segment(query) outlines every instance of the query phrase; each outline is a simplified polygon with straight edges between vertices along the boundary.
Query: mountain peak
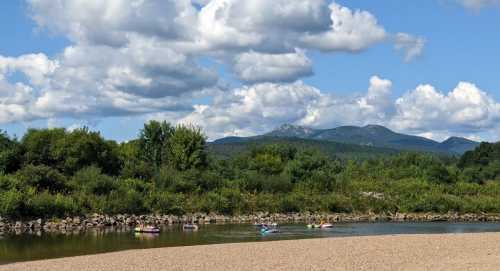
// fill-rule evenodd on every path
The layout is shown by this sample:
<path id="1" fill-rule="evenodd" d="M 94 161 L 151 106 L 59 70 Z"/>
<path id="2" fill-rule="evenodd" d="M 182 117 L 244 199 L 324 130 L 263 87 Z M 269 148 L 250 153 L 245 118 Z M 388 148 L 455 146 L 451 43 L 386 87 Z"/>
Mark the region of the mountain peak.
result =
<path id="1" fill-rule="evenodd" d="M 452 136 L 442 142 L 443 144 L 448 143 L 462 142 L 473 143 L 478 143 L 474 141 L 463 137 Z"/>
<path id="2" fill-rule="evenodd" d="M 286 124 L 283 124 L 276 129 L 274 130 L 285 130 L 298 129 L 303 128 L 303 127 L 295 125 L 288 123 L 284 123 Z"/>
<path id="3" fill-rule="evenodd" d="M 313 134 L 316 130 L 307 127 L 290 124 L 287 123 L 282 125 L 276 129 L 266 134 L 267 136 L 282 137 L 293 137 L 304 138 L 308 137 Z"/>
<path id="4" fill-rule="evenodd" d="M 380 125 L 370 124 L 363 127 L 362 128 L 362 129 L 367 130 L 375 131 L 380 132 L 393 132 L 393 131 L 384 126 Z"/>
<path id="5" fill-rule="evenodd" d="M 366 125 L 362 128 L 375 129 L 389 129 L 384 126 L 375 124 L 367 124 L 369 125 Z"/>
<path id="6" fill-rule="evenodd" d="M 452 136 L 446 140 L 441 143 L 441 146 L 446 149 L 453 152 L 458 153 L 463 153 L 469 150 L 471 150 L 477 147 L 480 143 L 461 137 Z"/>

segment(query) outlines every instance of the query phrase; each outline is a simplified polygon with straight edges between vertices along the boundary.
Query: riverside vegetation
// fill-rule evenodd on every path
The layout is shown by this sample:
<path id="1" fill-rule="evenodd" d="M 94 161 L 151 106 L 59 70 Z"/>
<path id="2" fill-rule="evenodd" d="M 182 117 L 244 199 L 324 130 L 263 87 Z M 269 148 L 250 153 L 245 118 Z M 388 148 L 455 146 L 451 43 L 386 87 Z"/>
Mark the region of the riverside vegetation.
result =
<path id="1" fill-rule="evenodd" d="M 144 125 L 137 139 L 122 143 L 104 139 L 100 134 L 85 128 L 68 131 L 64 129 L 30 129 L 21 139 L 11 138 L 5 133 L 0 133 L 0 217 L 11 219 L 63 218 L 93 214 L 156 214 L 181 216 L 185 214 L 199 212 L 226 215 L 247 215 L 261 212 L 276 213 L 373 213 L 378 214 L 411 213 L 500 213 L 500 144 L 483 143 L 477 148 L 459 157 L 439 156 L 432 154 L 409 152 L 396 152 L 375 158 L 359 159 L 354 156 L 337 158 L 324 154 L 321 149 L 277 142 L 257 146 L 227 158 L 220 158 L 210 153 L 205 137 L 199 128 L 188 126 L 172 126 L 165 122 L 152 121 Z"/>

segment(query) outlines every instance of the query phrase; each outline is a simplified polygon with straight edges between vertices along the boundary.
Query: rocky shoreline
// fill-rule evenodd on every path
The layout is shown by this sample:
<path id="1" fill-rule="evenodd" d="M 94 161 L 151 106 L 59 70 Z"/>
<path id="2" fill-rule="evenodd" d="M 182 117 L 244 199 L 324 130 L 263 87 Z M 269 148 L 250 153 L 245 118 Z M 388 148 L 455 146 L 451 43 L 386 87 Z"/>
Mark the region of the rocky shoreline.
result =
<path id="1" fill-rule="evenodd" d="M 109 228 L 132 227 L 139 224 L 147 224 L 159 226 L 181 224 L 188 222 L 192 222 L 200 224 L 208 224 L 269 222 L 270 221 L 284 223 L 301 223 L 324 220 L 333 223 L 380 222 L 500 222 L 500 214 L 468 214 L 448 213 L 444 214 L 426 213 L 365 214 L 352 214 L 342 213 L 320 214 L 322 213 L 312 214 L 308 213 L 304 214 L 299 213 L 293 214 L 273 214 L 261 213 L 253 215 L 230 216 L 210 214 L 197 213 L 195 214 L 178 216 L 172 215 L 160 215 L 156 214 L 144 215 L 109 215 L 95 214 L 78 217 L 68 217 L 64 219 L 39 219 L 23 221 L 19 220 L 12 220 L 0 217 L 0 235 L 13 233 L 17 234 L 28 233 L 55 232 L 80 232 L 93 229 L 104 229 Z"/>

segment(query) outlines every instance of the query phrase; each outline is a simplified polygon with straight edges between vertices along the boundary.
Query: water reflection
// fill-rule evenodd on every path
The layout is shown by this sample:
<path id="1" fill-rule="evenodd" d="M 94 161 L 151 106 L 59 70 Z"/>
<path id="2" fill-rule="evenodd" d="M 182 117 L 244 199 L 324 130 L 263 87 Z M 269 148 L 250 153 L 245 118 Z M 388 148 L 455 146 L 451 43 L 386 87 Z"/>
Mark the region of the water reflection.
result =
<path id="1" fill-rule="evenodd" d="M 13 234 L 0 236 L 0 265 L 10 262 L 91 254 L 131 249 L 222 243 L 295 239 L 371 235 L 394 234 L 452 233 L 481 232 L 500 232 L 500 224 L 490 223 L 361 223 L 357 224 L 339 224 L 330 229 L 309 229 L 303 224 L 283 225 L 279 227 L 280 233 L 261 235 L 258 227 L 251 225 L 236 225 L 232 224 L 220 225 L 201 225 L 198 231 L 184 231 L 180 225 L 162 227 L 160 234 L 134 233 L 133 228 L 124 227 L 93 229 L 86 232 L 76 231 L 70 231 L 62 233 L 43 233 L 39 231 L 19 235 Z"/>
<path id="2" fill-rule="evenodd" d="M 151 240 L 159 237 L 160 234 L 158 233 L 143 233 L 135 232 L 134 234 L 135 238 L 142 240 Z"/>

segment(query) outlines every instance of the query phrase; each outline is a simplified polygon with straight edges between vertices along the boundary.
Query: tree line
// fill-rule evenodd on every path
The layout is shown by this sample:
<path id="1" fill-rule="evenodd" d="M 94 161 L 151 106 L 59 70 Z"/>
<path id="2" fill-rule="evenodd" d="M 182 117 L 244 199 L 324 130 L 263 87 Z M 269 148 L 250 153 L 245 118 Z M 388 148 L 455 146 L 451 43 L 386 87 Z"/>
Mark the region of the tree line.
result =
<path id="1" fill-rule="evenodd" d="M 173 126 L 166 122 L 151 121 L 144 125 L 137 139 L 121 143 L 103 138 L 100 133 L 83 128 L 70 131 L 63 129 L 29 129 L 21 139 L 12 138 L 4 132 L 0 132 L 0 216 L 16 218 L 62 217 L 92 213 L 116 214 L 121 213 L 143 214 L 148 213 L 177 214 L 200 212 L 235 215 L 262 212 L 377 212 L 500 212 L 500 144 L 482 143 L 478 148 L 459 157 L 440 157 L 430 154 L 411 152 L 376 158 L 362 159 L 332 158 L 317 148 L 299 148 L 293 144 L 275 143 L 257 146 L 226 159 L 216 157 L 208 151 L 206 138 L 199 128 L 191 126 Z"/>

